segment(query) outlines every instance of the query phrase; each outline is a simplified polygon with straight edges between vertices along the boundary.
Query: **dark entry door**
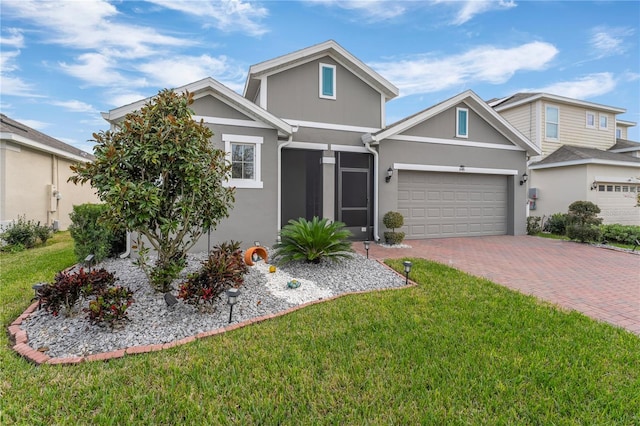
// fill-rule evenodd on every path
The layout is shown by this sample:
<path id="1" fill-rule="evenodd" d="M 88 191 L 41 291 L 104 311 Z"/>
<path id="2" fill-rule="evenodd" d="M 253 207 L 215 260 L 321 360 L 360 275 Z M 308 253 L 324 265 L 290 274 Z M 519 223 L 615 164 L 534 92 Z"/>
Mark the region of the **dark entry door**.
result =
<path id="1" fill-rule="evenodd" d="M 337 152 L 337 192 L 337 220 L 345 223 L 347 228 L 352 232 L 354 239 L 361 240 L 370 239 L 372 220 L 372 156 L 367 154 L 344 152 Z"/>
<path id="2" fill-rule="evenodd" d="M 317 151 L 293 149 L 283 149 L 282 154 L 282 169 L 281 173 L 282 179 L 282 207 L 281 226 L 285 226 L 291 219 L 296 220 L 302 217 L 310 221 L 314 216 L 322 217 L 322 167 L 321 163 L 322 151 Z"/>

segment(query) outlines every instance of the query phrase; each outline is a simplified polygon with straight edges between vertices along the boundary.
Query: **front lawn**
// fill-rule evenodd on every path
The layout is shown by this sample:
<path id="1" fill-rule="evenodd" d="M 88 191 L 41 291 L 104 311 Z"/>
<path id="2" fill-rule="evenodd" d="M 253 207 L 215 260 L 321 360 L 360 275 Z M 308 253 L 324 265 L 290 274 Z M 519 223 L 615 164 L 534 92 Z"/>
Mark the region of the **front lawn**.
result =
<path id="1" fill-rule="evenodd" d="M 0 424 L 483 424 L 640 424 L 640 337 L 573 312 L 569 313 L 445 266 L 415 258 L 411 277 L 419 283 L 418 287 L 350 296 L 312 306 L 280 318 L 169 350 L 102 362 L 65 366 L 32 366 L 10 350 L 5 332 L 0 339 Z M 10 297 L 15 308 L 3 310 L 0 319 L 4 328 L 30 303 L 32 277 L 26 284 L 6 279 L 12 272 L 9 260 L 2 257 L 1 304 Z M 34 254 L 20 261 L 28 272 Z M 400 270 L 401 260 L 388 262 Z"/>

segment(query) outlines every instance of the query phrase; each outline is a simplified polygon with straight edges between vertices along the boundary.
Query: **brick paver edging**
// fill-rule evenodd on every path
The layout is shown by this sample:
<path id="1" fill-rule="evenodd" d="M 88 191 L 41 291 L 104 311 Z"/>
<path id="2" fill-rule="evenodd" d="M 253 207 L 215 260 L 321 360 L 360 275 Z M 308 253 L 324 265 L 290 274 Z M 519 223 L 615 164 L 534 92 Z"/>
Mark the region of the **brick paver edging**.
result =
<path id="1" fill-rule="evenodd" d="M 171 348 L 227 332 L 289 314 L 309 306 L 333 300 L 350 295 L 371 293 L 379 291 L 400 290 L 415 286 L 415 282 L 409 280 L 409 284 L 405 286 L 371 290 L 349 292 L 326 298 L 316 300 L 295 306 L 280 312 L 253 318 L 216 329 L 163 344 L 156 344 L 131 347 L 103 353 L 99 353 L 81 357 L 53 358 L 28 346 L 28 337 L 26 331 L 21 329 L 20 325 L 38 308 L 38 301 L 33 303 L 17 318 L 8 326 L 9 337 L 14 351 L 29 361 L 37 365 L 47 364 L 52 365 L 69 365 L 94 361 L 106 361 L 131 355 L 153 352 Z M 382 261 L 376 261 L 405 279 L 405 276 L 391 268 Z"/>

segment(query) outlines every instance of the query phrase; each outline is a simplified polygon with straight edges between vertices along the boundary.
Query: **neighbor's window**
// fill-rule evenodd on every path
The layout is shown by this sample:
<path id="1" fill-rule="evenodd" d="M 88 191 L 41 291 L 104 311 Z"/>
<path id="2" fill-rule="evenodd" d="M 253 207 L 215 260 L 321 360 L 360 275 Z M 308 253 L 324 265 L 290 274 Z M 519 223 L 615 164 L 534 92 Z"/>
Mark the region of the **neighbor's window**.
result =
<path id="1" fill-rule="evenodd" d="M 336 66 L 334 65 L 319 63 L 319 94 L 320 98 L 329 99 L 336 99 Z"/>
<path id="2" fill-rule="evenodd" d="M 225 145 L 225 150 L 227 157 L 231 164 L 231 176 L 228 182 L 228 186 L 234 186 L 240 188 L 262 188 L 263 184 L 261 177 L 261 148 L 263 141 L 262 137 L 239 135 L 222 134 L 222 139 Z"/>
<path id="3" fill-rule="evenodd" d="M 468 138 L 468 109 L 464 108 L 456 108 L 456 137 Z"/>
<path id="4" fill-rule="evenodd" d="M 617 139 L 621 139 L 622 137 L 622 130 L 619 128 L 617 128 L 616 131 L 616 137 Z"/>
<path id="5" fill-rule="evenodd" d="M 603 114 L 600 114 L 599 117 L 599 129 L 602 130 L 607 130 L 608 128 L 608 116 Z"/>
<path id="6" fill-rule="evenodd" d="M 559 111 L 558 107 L 552 106 L 546 106 L 545 123 L 546 132 L 545 134 L 547 139 L 559 139 Z"/>
<path id="7" fill-rule="evenodd" d="M 591 112 L 586 112 L 586 127 L 589 128 L 595 128 L 595 113 Z"/>

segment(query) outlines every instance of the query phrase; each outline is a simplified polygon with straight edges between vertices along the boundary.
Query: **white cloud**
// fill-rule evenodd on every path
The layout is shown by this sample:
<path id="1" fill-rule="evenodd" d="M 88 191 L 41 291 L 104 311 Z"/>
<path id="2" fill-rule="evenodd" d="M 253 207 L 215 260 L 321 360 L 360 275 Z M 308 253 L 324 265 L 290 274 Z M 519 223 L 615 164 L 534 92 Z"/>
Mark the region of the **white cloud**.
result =
<path id="1" fill-rule="evenodd" d="M 40 131 L 42 132 L 48 127 L 52 124 L 50 123 L 49 123 L 37 120 L 29 119 L 13 118 L 14 120 L 19 122 L 27 126 Z"/>
<path id="2" fill-rule="evenodd" d="M 133 86 L 144 85 L 147 83 L 142 79 L 133 79 L 123 76 L 118 70 L 120 63 L 115 59 L 100 53 L 86 53 L 79 56 L 77 63 L 69 64 L 62 62 L 58 65 L 68 74 L 84 81 L 89 85 L 94 86 L 107 86 L 116 85 Z"/>
<path id="3" fill-rule="evenodd" d="M 231 88 L 233 90 L 242 91 L 244 83 L 245 71 L 243 67 L 233 64 L 231 60 L 225 56 L 216 57 L 212 57 L 208 55 L 202 55 L 197 57 L 187 56 L 176 56 L 145 63 L 137 67 L 141 71 L 146 74 L 149 78 L 151 85 L 170 88 L 178 87 L 210 76 Z"/>
<path id="4" fill-rule="evenodd" d="M 24 37 L 21 30 L 16 28 L 8 28 L 3 31 L 8 32 L 9 36 L 0 36 L 0 43 L 3 47 L 8 46 L 15 48 L 20 48 L 24 47 Z"/>
<path id="5" fill-rule="evenodd" d="M 84 1 L 65 1 L 47 2 L 27 0 L 9 2 L 3 3 L 3 12 L 33 22 L 46 31 L 46 42 L 78 49 L 110 50 L 111 55 L 125 57 L 145 57 L 155 53 L 155 46 L 179 46 L 190 44 L 189 40 L 163 35 L 151 28 L 119 23 L 115 19 L 120 15 L 114 5 L 104 0 Z"/>
<path id="6" fill-rule="evenodd" d="M 73 112 L 84 112 L 89 113 L 96 112 L 92 105 L 86 103 L 78 100 L 70 100 L 68 101 L 58 101 L 50 102 L 54 105 L 59 106 Z"/>
<path id="7" fill-rule="evenodd" d="M 206 22 L 206 26 L 212 26 L 224 32 L 240 32 L 255 36 L 261 36 L 269 30 L 259 22 L 268 15 L 268 10 L 254 3 L 240 0 L 212 0 L 204 1 L 182 0 L 146 0 L 149 2 L 169 9 L 178 11 L 201 18 Z"/>
<path id="8" fill-rule="evenodd" d="M 608 93 L 615 89 L 617 83 L 612 73 L 606 72 L 601 73 L 593 73 L 572 81 L 557 82 L 540 88 L 522 90 L 528 92 L 542 92 L 577 99 L 587 99 Z"/>
<path id="9" fill-rule="evenodd" d="M 590 41 L 590 47 L 594 50 L 594 54 L 599 58 L 623 54 L 629 49 L 629 45 L 625 45 L 625 37 L 629 37 L 633 36 L 635 32 L 634 29 L 622 27 L 610 28 L 601 26 L 593 29 Z"/>
<path id="10" fill-rule="evenodd" d="M 532 42 L 517 47 L 504 49 L 489 46 L 479 47 L 461 54 L 442 58 L 438 58 L 428 55 L 422 55 L 405 59 L 381 63 L 372 63 L 371 66 L 387 79 L 394 82 L 399 88 L 401 96 L 441 91 L 462 85 L 468 87 L 477 83 L 501 84 L 507 81 L 518 71 L 533 71 L 545 69 L 559 51 L 551 44 L 542 42 Z"/>
<path id="11" fill-rule="evenodd" d="M 37 94 L 33 85 L 24 81 L 24 80 L 18 77 L 6 76 L 2 75 L 2 88 L 1 90 L 2 96 L 21 96 L 38 97 L 42 97 L 42 95 Z"/>
<path id="12" fill-rule="evenodd" d="M 455 17 L 451 23 L 454 25 L 461 25 L 471 20 L 477 15 L 496 10 L 506 10 L 517 6 L 513 0 L 501 0 L 497 1 L 493 0 L 468 0 L 462 1 L 440 0 L 434 0 L 434 4 L 446 4 L 458 9 Z"/>
<path id="13" fill-rule="evenodd" d="M 409 6 L 417 5 L 417 3 L 391 1 L 379 0 L 312 0 L 308 2 L 314 5 L 319 4 L 338 7 L 343 9 L 357 12 L 364 17 L 364 19 L 370 22 L 379 22 L 395 18 L 404 15 L 407 11 Z"/>
<path id="14" fill-rule="evenodd" d="M 108 104 L 116 108 L 146 99 L 150 95 L 141 94 L 140 92 L 126 91 L 115 91 L 109 94 Z M 156 92 L 151 95 L 157 94 Z"/>

